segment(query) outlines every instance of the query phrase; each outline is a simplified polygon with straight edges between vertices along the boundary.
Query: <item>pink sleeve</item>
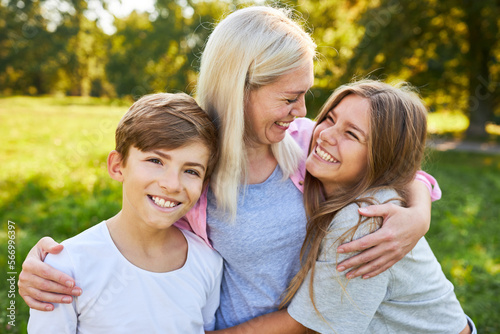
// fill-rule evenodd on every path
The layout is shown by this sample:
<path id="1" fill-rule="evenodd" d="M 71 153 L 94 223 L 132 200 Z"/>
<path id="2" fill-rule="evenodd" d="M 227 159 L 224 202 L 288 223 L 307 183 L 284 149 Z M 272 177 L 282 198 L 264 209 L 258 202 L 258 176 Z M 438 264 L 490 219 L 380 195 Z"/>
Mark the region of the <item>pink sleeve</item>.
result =
<path id="1" fill-rule="evenodd" d="M 432 202 L 440 199 L 442 195 L 442 193 L 437 181 L 434 177 L 427 173 L 423 171 L 418 171 L 416 174 L 415 179 L 420 181 L 424 183 L 427 187 L 429 190 Z"/>

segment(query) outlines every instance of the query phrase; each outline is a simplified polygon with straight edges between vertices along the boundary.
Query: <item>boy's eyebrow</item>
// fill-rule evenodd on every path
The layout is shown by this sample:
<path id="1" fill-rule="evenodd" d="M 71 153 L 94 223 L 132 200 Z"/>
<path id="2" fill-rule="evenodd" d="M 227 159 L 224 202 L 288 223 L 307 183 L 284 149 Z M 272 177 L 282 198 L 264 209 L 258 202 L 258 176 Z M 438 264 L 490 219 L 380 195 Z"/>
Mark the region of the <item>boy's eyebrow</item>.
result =
<path id="1" fill-rule="evenodd" d="M 171 160 L 171 156 L 160 151 L 156 150 L 152 150 L 152 152 L 153 152 L 161 157 L 165 159 Z M 206 167 L 202 164 L 194 162 L 187 162 L 186 165 L 190 166 L 199 167 L 205 171 L 206 169 Z"/>

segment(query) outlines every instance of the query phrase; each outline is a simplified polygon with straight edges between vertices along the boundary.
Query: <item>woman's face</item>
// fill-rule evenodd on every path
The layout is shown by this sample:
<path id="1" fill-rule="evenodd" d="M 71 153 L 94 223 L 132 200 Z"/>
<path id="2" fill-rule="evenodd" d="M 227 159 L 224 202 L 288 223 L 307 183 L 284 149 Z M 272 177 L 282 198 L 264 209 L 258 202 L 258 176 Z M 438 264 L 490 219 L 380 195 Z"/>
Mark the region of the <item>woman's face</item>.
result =
<path id="1" fill-rule="evenodd" d="M 306 114 L 305 95 L 312 85 L 314 79 L 312 59 L 302 67 L 281 77 L 280 79 L 273 83 L 251 91 L 245 105 L 245 128 L 247 141 L 253 146 L 268 145 L 279 142 L 284 139 L 286 131 L 295 117 L 304 117 Z"/>
<path id="2" fill-rule="evenodd" d="M 369 133 L 370 101 L 354 94 L 350 94 L 342 99 L 336 107 L 329 111 L 326 118 L 318 124 L 313 133 L 313 148 L 306 162 L 306 167 L 309 173 L 321 181 L 328 197 L 334 194 L 338 188 L 352 185 L 360 180 L 367 167 L 368 155 L 368 148 L 367 144 Z"/>

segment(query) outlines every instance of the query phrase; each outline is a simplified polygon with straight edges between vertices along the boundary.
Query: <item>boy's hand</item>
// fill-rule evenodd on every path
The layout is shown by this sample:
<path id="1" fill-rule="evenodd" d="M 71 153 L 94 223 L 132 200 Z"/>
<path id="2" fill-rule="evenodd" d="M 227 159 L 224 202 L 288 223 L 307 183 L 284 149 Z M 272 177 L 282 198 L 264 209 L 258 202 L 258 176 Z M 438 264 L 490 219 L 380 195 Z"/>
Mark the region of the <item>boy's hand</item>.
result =
<path id="1" fill-rule="evenodd" d="M 19 293 L 30 308 L 42 311 L 51 311 L 55 308 L 51 303 L 72 303 L 72 296 L 79 296 L 82 292 L 81 288 L 75 287 L 75 280 L 68 275 L 57 270 L 42 262 L 48 253 L 56 254 L 62 251 L 63 246 L 57 243 L 51 237 L 44 237 L 30 250 L 23 264 L 23 269 L 20 274 L 18 283 Z"/>

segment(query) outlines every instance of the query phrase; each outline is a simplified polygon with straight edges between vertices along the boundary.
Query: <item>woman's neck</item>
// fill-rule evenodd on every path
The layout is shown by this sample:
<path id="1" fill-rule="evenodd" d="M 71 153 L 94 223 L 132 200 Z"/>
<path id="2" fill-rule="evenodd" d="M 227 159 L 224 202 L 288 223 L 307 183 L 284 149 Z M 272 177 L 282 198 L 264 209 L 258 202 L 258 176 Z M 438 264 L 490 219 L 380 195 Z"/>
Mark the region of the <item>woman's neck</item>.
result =
<path id="1" fill-rule="evenodd" d="M 248 171 L 247 184 L 257 184 L 262 183 L 269 178 L 275 169 L 277 165 L 277 161 L 272 152 L 270 145 L 262 145 L 258 146 L 247 146 Z"/>

